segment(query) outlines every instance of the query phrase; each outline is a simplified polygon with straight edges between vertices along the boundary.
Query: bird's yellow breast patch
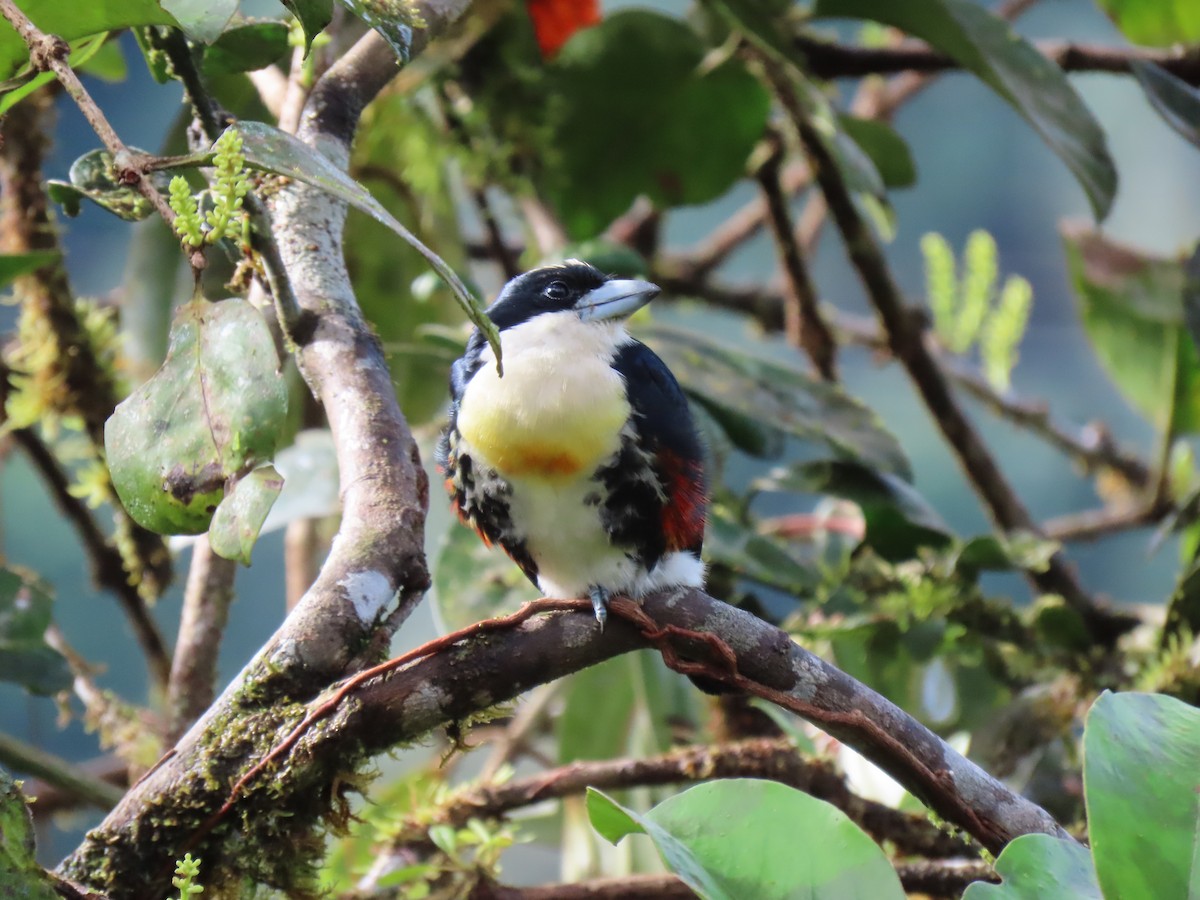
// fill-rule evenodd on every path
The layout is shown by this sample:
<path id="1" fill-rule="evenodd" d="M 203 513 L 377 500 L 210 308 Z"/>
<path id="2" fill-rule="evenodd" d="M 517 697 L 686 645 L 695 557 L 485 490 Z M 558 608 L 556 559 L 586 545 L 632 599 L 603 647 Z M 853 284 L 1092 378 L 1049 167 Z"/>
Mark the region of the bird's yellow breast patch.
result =
<path id="1" fill-rule="evenodd" d="M 505 476 L 559 479 L 590 473 L 620 448 L 620 433 L 630 413 L 622 379 L 601 355 L 560 330 L 550 339 L 524 342 L 535 335 L 509 334 L 517 329 L 502 332 L 505 374 L 501 379 L 490 362 L 474 375 L 460 403 L 456 427 L 481 460 Z M 593 329 L 589 328 L 580 337 L 591 338 Z"/>

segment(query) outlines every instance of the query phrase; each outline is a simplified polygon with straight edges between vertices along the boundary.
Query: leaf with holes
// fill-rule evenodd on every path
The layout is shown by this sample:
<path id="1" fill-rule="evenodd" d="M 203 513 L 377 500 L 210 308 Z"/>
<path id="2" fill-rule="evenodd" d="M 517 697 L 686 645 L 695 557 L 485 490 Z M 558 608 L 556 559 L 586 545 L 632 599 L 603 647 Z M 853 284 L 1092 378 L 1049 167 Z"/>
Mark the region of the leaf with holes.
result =
<path id="1" fill-rule="evenodd" d="M 271 333 L 258 310 L 246 301 L 234 299 L 213 303 L 198 298 L 178 310 L 165 363 L 154 376 L 117 407 L 105 426 L 105 445 L 115 490 L 129 514 L 142 526 L 162 534 L 196 534 L 207 529 L 228 482 L 270 459 L 286 421 L 287 393 Z"/>
<path id="2" fill-rule="evenodd" d="M 876 0 L 817 0 L 814 9 L 815 16 L 873 19 L 922 39 L 972 72 L 1015 109 L 1066 164 L 1086 192 L 1097 219 L 1106 217 L 1116 192 L 1117 176 L 1102 129 L 1061 70 L 995 14 L 970 0 L 907 0 L 901 3 L 881 3 Z"/>
<path id="3" fill-rule="evenodd" d="M 90 200 L 125 221 L 138 221 L 154 214 L 154 206 L 134 187 L 116 180 L 112 156 L 107 150 L 97 149 L 77 158 L 69 169 L 69 182 L 49 180 L 46 188 L 51 199 L 61 205 L 65 214 L 70 217 L 78 215 L 84 199 Z M 166 196 L 171 177 L 163 172 L 155 172 L 147 176 L 158 190 Z"/>

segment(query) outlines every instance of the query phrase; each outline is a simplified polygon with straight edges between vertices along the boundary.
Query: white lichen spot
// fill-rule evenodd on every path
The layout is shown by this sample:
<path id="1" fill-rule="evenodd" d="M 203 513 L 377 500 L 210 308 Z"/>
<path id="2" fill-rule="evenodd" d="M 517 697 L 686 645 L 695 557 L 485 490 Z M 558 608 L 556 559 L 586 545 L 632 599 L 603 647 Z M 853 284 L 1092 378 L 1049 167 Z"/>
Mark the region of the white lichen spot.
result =
<path id="1" fill-rule="evenodd" d="M 367 624 L 375 622 L 383 611 L 398 594 L 389 581 L 381 572 L 371 570 L 350 573 L 338 583 L 361 621 Z"/>

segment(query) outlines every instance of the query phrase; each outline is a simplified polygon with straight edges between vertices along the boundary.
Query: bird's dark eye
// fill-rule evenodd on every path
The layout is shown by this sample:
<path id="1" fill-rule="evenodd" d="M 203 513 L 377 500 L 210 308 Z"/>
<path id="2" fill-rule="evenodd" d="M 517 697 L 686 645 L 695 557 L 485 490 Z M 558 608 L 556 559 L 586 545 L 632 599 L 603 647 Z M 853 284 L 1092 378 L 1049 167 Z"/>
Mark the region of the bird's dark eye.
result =
<path id="1" fill-rule="evenodd" d="M 559 281 L 553 281 L 543 289 L 543 295 L 549 300 L 556 302 L 560 302 L 567 299 L 569 291 L 566 283 Z"/>

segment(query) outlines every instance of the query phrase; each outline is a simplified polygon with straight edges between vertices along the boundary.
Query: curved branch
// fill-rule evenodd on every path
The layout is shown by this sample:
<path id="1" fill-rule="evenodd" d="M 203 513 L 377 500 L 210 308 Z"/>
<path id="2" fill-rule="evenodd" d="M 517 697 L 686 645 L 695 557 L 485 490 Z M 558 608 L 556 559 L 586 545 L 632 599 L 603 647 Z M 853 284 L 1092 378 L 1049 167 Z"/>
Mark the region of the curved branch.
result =
<path id="1" fill-rule="evenodd" d="M 584 615 L 562 613 L 525 619 L 509 632 L 472 637 L 448 650 L 419 659 L 357 689 L 338 724 L 341 731 L 354 734 L 374 753 L 514 697 L 533 685 L 549 681 L 637 647 L 656 645 L 674 668 L 734 685 L 792 710 L 872 760 L 945 819 L 964 829 L 993 853 L 1020 834 L 1038 832 L 1068 836 L 1049 814 L 992 778 L 891 702 L 795 643 L 784 632 L 750 614 L 691 588 L 648 596 L 641 605 L 620 597 L 613 602 L 614 621 L 602 635 Z M 686 658 L 708 658 L 719 643 L 722 657 L 715 663 L 688 662 Z"/>

